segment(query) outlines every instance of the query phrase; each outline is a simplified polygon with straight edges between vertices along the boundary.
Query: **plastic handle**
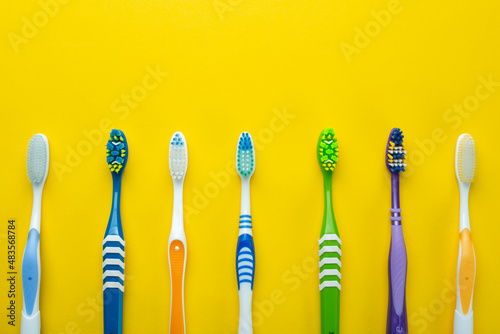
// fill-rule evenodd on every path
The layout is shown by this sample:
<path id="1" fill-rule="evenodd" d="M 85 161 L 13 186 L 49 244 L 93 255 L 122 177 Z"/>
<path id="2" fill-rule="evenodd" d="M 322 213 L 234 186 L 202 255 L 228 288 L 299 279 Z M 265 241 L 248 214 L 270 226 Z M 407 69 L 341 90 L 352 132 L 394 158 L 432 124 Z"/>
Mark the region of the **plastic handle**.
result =
<path id="1" fill-rule="evenodd" d="M 171 302 L 170 325 L 170 334 L 186 334 L 184 304 L 184 280 L 186 261 L 186 247 L 184 242 L 178 239 L 176 239 L 171 241 L 169 249 L 170 274 L 171 278 Z"/>
<path id="2" fill-rule="evenodd" d="M 401 225 L 391 225 L 392 232 L 391 245 L 389 259 L 389 293 L 390 291 L 389 301 L 387 327 L 387 334 L 408 334 L 408 326 L 406 304 L 406 291 L 405 293 L 407 270 L 407 257 L 405 244 Z"/>
<path id="3" fill-rule="evenodd" d="M 456 310 L 455 312 L 454 323 L 454 329 L 453 333 L 456 334 L 472 334 L 473 332 L 473 311 L 469 312 L 467 315 L 463 315 L 461 312 Z"/>
<path id="4" fill-rule="evenodd" d="M 34 315 L 30 316 L 27 316 L 23 309 L 21 320 L 21 334 L 39 334 L 41 330 L 40 313 L 38 310 Z"/>
<path id="5" fill-rule="evenodd" d="M 255 253 L 253 239 L 252 235 L 246 233 L 239 236 L 237 246 L 236 265 L 239 293 L 240 310 L 239 321 L 239 325 L 238 334 L 249 334 L 253 333 L 252 324 L 252 300 L 255 266 Z M 240 221 L 240 227 L 246 229 L 244 222 Z"/>
<path id="6" fill-rule="evenodd" d="M 22 283 L 24 307 L 22 312 L 21 327 L 21 334 L 39 334 L 41 329 L 40 324 L 39 299 L 40 281 L 41 270 L 40 263 L 40 250 L 39 241 L 40 235 L 37 229 L 33 228 L 29 231 L 28 238 L 25 249 L 22 262 Z"/>
<path id="7" fill-rule="evenodd" d="M 341 269 L 341 240 L 337 234 L 324 234 L 319 241 L 319 254 L 320 260 L 319 267 L 321 315 L 321 334 L 339 334 L 340 313 Z"/>
<path id="8" fill-rule="evenodd" d="M 457 272 L 457 302 L 454 321 L 454 334 L 473 334 L 473 317 L 472 304 L 475 279 L 475 257 L 470 230 L 468 228 L 464 228 L 460 234 L 460 241 L 459 256 Z"/>
<path id="9" fill-rule="evenodd" d="M 123 305 L 123 293 L 121 290 L 113 288 L 109 288 L 104 291 L 103 297 L 104 303 L 104 334 L 122 334 Z"/>

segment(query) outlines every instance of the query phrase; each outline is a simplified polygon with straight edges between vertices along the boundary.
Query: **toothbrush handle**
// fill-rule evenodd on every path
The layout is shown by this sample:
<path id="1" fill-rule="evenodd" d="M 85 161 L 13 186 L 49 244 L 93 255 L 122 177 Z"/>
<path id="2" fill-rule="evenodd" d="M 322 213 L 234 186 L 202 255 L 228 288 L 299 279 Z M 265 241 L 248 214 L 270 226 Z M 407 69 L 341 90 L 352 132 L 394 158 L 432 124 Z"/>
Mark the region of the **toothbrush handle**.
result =
<path id="1" fill-rule="evenodd" d="M 124 282 L 125 278 L 124 274 L 125 264 L 125 242 L 121 236 L 117 235 L 107 235 L 103 242 L 103 250 L 102 254 L 103 258 L 103 310 L 104 334 L 121 334 L 123 327 L 123 310 Z"/>
<path id="2" fill-rule="evenodd" d="M 341 240 L 337 234 L 324 234 L 319 242 L 320 272 L 319 274 L 320 282 L 321 324 L 321 334 L 339 334 L 340 307 L 341 275 L 340 271 L 341 267 Z"/>
<path id="3" fill-rule="evenodd" d="M 103 300 L 104 304 L 103 308 L 104 314 L 104 334 L 122 334 L 123 304 L 123 293 L 121 290 L 114 288 L 106 288 L 103 293 Z"/>
<path id="4" fill-rule="evenodd" d="M 321 334 L 339 334 L 339 320 L 340 298 L 340 290 L 331 287 L 321 290 L 320 294 L 321 306 Z"/>
<path id="5" fill-rule="evenodd" d="M 402 229 L 402 225 L 391 225 L 392 234 L 389 261 L 389 301 L 387 327 L 387 334 L 408 334 L 408 329 L 405 288 L 406 286 L 407 266 L 407 257 L 405 244 Z"/>
<path id="6" fill-rule="evenodd" d="M 473 313 L 472 309 L 467 315 L 465 315 L 461 312 L 459 310 L 455 310 L 454 323 L 454 329 L 453 334 L 472 334 L 473 332 Z"/>
<path id="7" fill-rule="evenodd" d="M 171 278 L 171 295 L 170 334 L 186 334 L 184 303 L 184 281 L 186 261 L 186 246 L 185 242 L 178 239 L 175 239 L 170 242 L 169 251 L 170 274 Z"/>
<path id="8" fill-rule="evenodd" d="M 472 304 L 475 276 L 475 257 L 470 230 L 466 228 L 460 232 L 460 241 L 459 256 L 457 272 L 457 302 L 454 320 L 454 334 L 473 334 L 473 315 Z"/>
<path id="9" fill-rule="evenodd" d="M 250 234 L 241 234 L 238 239 L 237 247 L 236 264 L 239 293 L 240 310 L 238 334 L 253 334 L 252 323 L 252 300 L 255 266 L 255 253 L 253 240 L 253 236 Z"/>
<path id="10" fill-rule="evenodd" d="M 29 232 L 28 238 L 25 249 L 22 262 L 22 283 L 24 307 L 21 319 L 21 334 L 39 334 L 41 330 L 39 304 L 40 277 L 41 273 L 40 260 L 39 232 L 35 228 L 31 228 Z"/>
<path id="11" fill-rule="evenodd" d="M 23 334 L 39 334 L 41 330 L 40 316 L 40 312 L 38 311 L 32 316 L 27 316 L 23 310 L 22 314 L 21 323 L 21 329 L 20 333 Z"/>

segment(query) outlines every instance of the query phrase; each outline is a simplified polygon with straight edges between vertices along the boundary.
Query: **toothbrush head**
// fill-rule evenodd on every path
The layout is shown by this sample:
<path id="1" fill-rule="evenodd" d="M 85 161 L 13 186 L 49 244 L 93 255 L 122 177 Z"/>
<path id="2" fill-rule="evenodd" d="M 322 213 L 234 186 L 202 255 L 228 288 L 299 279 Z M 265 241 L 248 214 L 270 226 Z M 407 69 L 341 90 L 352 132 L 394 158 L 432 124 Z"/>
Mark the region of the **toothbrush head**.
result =
<path id="1" fill-rule="evenodd" d="M 124 169 L 126 165 L 128 158 L 128 147 L 125 135 L 123 133 L 121 130 L 113 129 L 110 134 L 110 137 L 106 145 L 106 159 L 109 167 L 113 176 L 118 175 L 122 175 Z"/>
<path id="2" fill-rule="evenodd" d="M 398 128 L 392 129 L 387 143 L 386 154 L 386 165 L 389 170 L 391 174 L 398 175 L 402 172 L 404 172 L 406 167 L 405 158 L 406 151 L 404 149 L 403 142 L 404 136 L 402 130 Z"/>
<path id="3" fill-rule="evenodd" d="M 237 171 L 241 178 L 250 178 L 255 170 L 255 152 L 253 142 L 251 135 L 247 132 L 243 132 L 240 136 L 237 148 L 236 161 L 236 165 Z"/>
<path id="4" fill-rule="evenodd" d="M 475 147 L 474 140 L 472 136 L 468 134 L 462 134 L 457 141 L 455 162 L 455 166 L 457 178 L 459 182 L 470 183 L 474 180 L 475 172 L 476 159 L 475 154 Z"/>
<path id="5" fill-rule="evenodd" d="M 170 142 L 169 157 L 169 166 L 172 178 L 174 181 L 180 181 L 182 182 L 185 176 L 187 169 L 188 158 L 187 145 L 184 135 L 180 131 L 173 134 Z"/>
<path id="6" fill-rule="evenodd" d="M 324 174 L 332 174 L 336 167 L 338 159 L 339 153 L 339 149 L 337 139 L 334 132 L 333 128 L 324 128 L 321 133 L 317 145 L 317 156 L 321 169 Z"/>
<path id="7" fill-rule="evenodd" d="M 44 134 L 35 134 L 30 140 L 28 145 L 27 162 L 27 171 L 29 180 L 33 184 L 43 184 L 45 181 L 48 173 L 49 161 L 49 150 L 48 141 Z"/>

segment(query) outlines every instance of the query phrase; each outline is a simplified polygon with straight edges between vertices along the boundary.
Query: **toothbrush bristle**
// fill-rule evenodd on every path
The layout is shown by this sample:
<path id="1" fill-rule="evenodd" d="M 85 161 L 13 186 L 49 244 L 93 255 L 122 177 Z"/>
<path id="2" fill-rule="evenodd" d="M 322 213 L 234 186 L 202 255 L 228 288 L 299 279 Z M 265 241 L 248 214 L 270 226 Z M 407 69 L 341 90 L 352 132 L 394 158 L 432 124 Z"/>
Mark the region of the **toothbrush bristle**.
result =
<path id="1" fill-rule="evenodd" d="M 321 133 L 318 141 L 317 150 L 317 155 L 320 166 L 323 171 L 328 172 L 333 172 L 336 167 L 338 161 L 339 151 L 338 143 L 333 128 L 325 128 Z"/>
<path id="2" fill-rule="evenodd" d="M 28 145 L 27 162 L 27 172 L 30 182 L 34 183 L 38 183 L 43 182 L 45 178 L 48 171 L 48 143 L 44 135 L 39 134 L 35 134 L 30 140 Z"/>
<path id="3" fill-rule="evenodd" d="M 118 174 L 122 172 L 126 164 L 128 157 L 128 147 L 127 142 L 125 136 L 121 130 L 113 129 L 110 134 L 110 137 L 106 145 L 106 159 L 108 166 L 113 174 L 114 173 Z"/>
<path id="4" fill-rule="evenodd" d="M 238 173 L 241 177 L 247 177 L 252 175 L 254 171 L 255 167 L 255 154 L 253 142 L 251 135 L 247 132 L 243 132 L 240 136 L 237 149 L 236 165 Z"/>
<path id="5" fill-rule="evenodd" d="M 475 167 L 476 163 L 475 148 L 474 140 L 472 136 L 468 134 L 462 134 L 458 139 L 457 144 L 455 164 L 456 164 L 456 171 L 457 177 L 461 182 L 465 182 L 469 183 L 473 181 L 475 176 Z"/>
<path id="6" fill-rule="evenodd" d="M 386 163 L 387 167 L 391 173 L 395 174 L 399 174 L 405 171 L 405 167 L 407 166 L 405 162 L 405 154 L 407 153 L 404 149 L 403 142 L 404 136 L 402 130 L 398 128 L 394 128 L 391 132 L 388 140 L 386 152 Z"/>
<path id="7" fill-rule="evenodd" d="M 172 178 L 174 181 L 183 179 L 187 170 L 187 147 L 186 143 L 185 138 L 181 132 L 176 132 L 172 137 L 170 142 L 169 157 L 169 166 Z"/>

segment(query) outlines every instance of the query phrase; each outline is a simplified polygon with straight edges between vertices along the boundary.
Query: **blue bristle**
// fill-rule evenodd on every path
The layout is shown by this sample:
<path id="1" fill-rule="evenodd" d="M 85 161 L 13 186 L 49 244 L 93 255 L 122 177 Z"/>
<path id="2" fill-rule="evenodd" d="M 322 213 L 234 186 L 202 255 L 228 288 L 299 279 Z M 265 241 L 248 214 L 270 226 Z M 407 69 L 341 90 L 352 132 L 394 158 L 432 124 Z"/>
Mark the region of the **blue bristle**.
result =
<path id="1" fill-rule="evenodd" d="M 404 137 L 403 133 L 401 129 L 397 128 L 392 132 L 390 140 L 397 146 L 402 146 Z M 399 166 L 395 167 L 390 167 L 391 172 L 405 171 L 405 168 L 402 166 Z M 397 159 L 404 159 L 404 154 L 393 154 L 393 158 L 396 160 Z"/>
<path id="2" fill-rule="evenodd" d="M 114 129 L 110 133 L 110 137 L 106 145 L 107 153 L 106 161 L 110 168 L 113 173 L 121 173 L 125 164 L 127 160 L 128 148 L 124 134 L 120 130 Z"/>
<path id="3" fill-rule="evenodd" d="M 252 143 L 249 137 L 249 134 L 247 133 L 243 133 L 240 140 L 238 147 L 241 150 L 251 150 L 252 148 Z"/>

